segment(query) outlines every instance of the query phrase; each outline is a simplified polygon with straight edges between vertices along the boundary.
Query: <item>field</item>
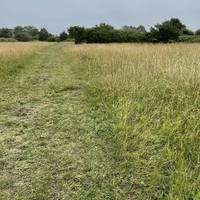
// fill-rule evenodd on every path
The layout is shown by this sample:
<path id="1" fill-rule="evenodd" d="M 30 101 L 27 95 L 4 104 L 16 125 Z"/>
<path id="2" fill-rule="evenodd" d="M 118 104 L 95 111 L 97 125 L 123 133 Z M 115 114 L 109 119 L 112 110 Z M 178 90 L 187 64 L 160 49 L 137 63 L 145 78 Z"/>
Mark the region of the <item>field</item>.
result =
<path id="1" fill-rule="evenodd" d="M 16 71 L 16 70 L 21 67 L 16 65 L 18 65 L 18 62 L 20 66 L 22 64 L 22 60 L 24 60 L 35 52 L 49 45 L 48 43 L 38 43 L 40 42 L 34 43 L 6 43 L 6 42 L 0 44 L 0 75 L 4 75 L 10 71 L 11 71 L 12 74 L 13 72 L 12 70 Z"/>
<path id="2" fill-rule="evenodd" d="M 90 44 L 75 45 L 71 43 L 62 43 L 49 45 L 45 43 L 19 43 L 9 44 L 0 44 L 0 81 L 1 85 L 0 92 L 0 200 L 35 200 L 102 199 L 125 200 L 129 199 L 142 200 L 196 200 L 200 199 L 200 136 L 200 44 L 103 44 Z"/>

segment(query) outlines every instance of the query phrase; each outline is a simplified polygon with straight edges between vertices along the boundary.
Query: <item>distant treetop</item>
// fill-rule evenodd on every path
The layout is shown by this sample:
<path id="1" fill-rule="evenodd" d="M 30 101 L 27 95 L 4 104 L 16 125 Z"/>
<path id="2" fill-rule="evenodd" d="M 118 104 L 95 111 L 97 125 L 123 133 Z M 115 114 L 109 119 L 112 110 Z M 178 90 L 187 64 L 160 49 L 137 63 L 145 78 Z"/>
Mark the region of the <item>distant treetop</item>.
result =
<path id="1" fill-rule="evenodd" d="M 189 42 L 191 37 L 193 42 L 198 40 L 193 38 L 200 35 L 200 29 L 195 32 L 195 33 L 187 28 L 178 18 L 172 18 L 169 20 L 165 21 L 150 28 L 150 31 L 147 31 L 143 25 L 136 26 L 132 26 L 126 25 L 119 29 L 114 28 L 111 24 L 101 23 L 90 28 L 83 27 L 79 26 L 75 26 L 69 27 L 67 31 L 64 31 L 57 36 L 48 32 L 49 31 L 45 28 L 40 29 L 40 30 L 33 26 L 17 26 L 13 29 L 5 28 L 0 28 L 0 38 L 11 38 L 15 39 L 19 41 L 33 41 L 35 40 L 56 42 L 74 39 L 76 43 L 84 43 L 82 42 L 91 43 L 101 43 L 124 42 L 176 42 L 183 41 L 183 38 L 187 38 Z"/>

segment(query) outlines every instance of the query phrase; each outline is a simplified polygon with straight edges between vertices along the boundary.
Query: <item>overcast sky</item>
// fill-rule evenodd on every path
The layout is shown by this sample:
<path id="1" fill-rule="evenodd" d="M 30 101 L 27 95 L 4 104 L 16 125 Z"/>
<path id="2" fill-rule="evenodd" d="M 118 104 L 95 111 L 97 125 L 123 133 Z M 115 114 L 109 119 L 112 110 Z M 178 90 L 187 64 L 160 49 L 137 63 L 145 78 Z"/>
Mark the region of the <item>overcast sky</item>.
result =
<path id="1" fill-rule="evenodd" d="M 200 27 L 200 0 L 0 0 L 0 27 L 13 27 L 17 25 L 33 25 L 39 28 L 44 27 L 48 28 L 48 30 L 54 33 L 58 33 L 62 31 L 67 27 L 74 25 L 92 26 L 99 23 L 104 22 L 111 24 L 118 28 L 124 25 L 131 25 L 136 26 L 142 24 L 147 27 L 163 21 L 171 17 L 178 17 L 190 28 L 194 30 Z"/>

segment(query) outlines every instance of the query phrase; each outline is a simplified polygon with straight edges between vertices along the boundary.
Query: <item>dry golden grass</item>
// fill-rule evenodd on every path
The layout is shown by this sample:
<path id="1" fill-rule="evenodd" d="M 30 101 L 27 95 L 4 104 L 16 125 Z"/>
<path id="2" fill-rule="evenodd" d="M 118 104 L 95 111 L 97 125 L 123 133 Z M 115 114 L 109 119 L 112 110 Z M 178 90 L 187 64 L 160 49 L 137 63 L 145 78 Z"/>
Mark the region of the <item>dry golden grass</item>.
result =
<path id="1" fill-rule="evenodd" d="M 0 71 L 6 70 L 7 66 L 11 67 L 10 65 L 13 63 L 20 61 L 20 59 L 22 59 L 31 55 L 37 51 L 41 50 L 43 48 L 48 46 L 50 44 L 48 43 L 37 42 L 27 43 L 20 42 L 12 43 L 8 43 L 4 42 L 6 43 L 0 43 Z"/>
<path id="2" fill-rule="evenodd" d="M 124 87 L 130 87 L 137 82 L 143 81 L 141 82 L 143 83 L 152 79 L 155 80 L 156 77 L 162 76 L 167 77 L 173 79 L 177 81 L 183 81 L 183 84 L 199 84 L 200 78 L 200 44 L 160 44 L 156 45 L 146 44 L 125 44 L 91 45 L 86 45 L 72 46 L 71 48 L 72 54 L 78 58 L 79 58 L 80 62 L 84 60 L 88 62 L 88 73 L 90 73 L 90 70 L 94 71 L 98 71 L 98 80 L 102 79 L 101 80 L 104 84 L 107 83 L 105 88 L 110 87 L 117 89 L 124 89 Z M 92 77 L 94 74 L 92 72 Z"/>
<path id="3" fill-rule="evenodd" d="M 133 44 L 75 45 L 62 43 L 46 49 L 32 58 L 32 54 L 49 44 L 41 43 L 2 43 L 0 47 L 0 62 L 1 104 L 0 129 L 3 133 L 1 138 L 2 146 L 0 153 L 3 158 L 0 163 L 0 177 L 3 173 L 0 183 L 0 188 L 3 192 L 3 199 L 60 199 L 105 199 L 170 200 L 200 200 L 200 73 L 200 44 Z M 24 142 L 19 140 L 20 135 L 24 137 Z M 38 112 L 32 112 L 35 108 L 39 108 Z M 33 116 L 28 118 L 30 112 Z M 76 148 L 71 152 L 72 146 Z"/>
<path id="4" fill-rule="evenodd" d="M 91 90 L 92 98 L 96 97 L 96 101 L 98 108 L 104 105 L 109 116 L 113 116 L 113 131 L 118 142 L 123 156 L 125 164 L 121 163 L 129 167 L 120 169 L 125 171 L 124 179 L 129 180 L 130 185 L 136 186 L 131 192 L 137 196 L 137 199 L 168 199 L 166 200 L 200 199 L 200 169 L 199 165 L 200 161 L 200 96 L 200 44 L 107 44 L 103 45 L 95 44 L 83 44 L 69 47 L 65 49 L 68 58 L 73 58 L 74 68 L 81 77 L 86 79 Z"/>
<path id="5" fill-rule="evenodd" d="M 4 57 L 19 58 L 19 57 L 24 55 L 31 54 L 36 51 L 41 49 L 42 48 L 46 47 L 50 44 L 49 43 L 39 42 L 25 43 L 21 42 L 12 43 L 8 43 L 4 42 L 6 43 L 0 43 L 0 57 Z"/>

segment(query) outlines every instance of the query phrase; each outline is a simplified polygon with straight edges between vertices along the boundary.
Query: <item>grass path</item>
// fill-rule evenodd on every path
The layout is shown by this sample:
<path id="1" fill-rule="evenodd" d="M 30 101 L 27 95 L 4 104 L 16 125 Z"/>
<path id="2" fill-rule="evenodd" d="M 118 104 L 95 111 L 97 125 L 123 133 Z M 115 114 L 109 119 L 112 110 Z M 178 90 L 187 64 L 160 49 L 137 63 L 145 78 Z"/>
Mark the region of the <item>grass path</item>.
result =
<path id="1" fill-rule="evenodd" d="M 0 89 L 0 199 L 5 200 L 46 200 L 52 199 L 56 200 L 83 199 L 128 199 L 130 194 L 129 191 L 130 187 L 123 178 L 123 174 L 118 167 L 121 158 L 117 154 L 115 145 L 111 134 L 109 137 L 110 125 L 109 120 L 105 120 L 95 109 L 89 107 L 84 91 L 84 83 L 75 77 L 62 49 L 63 44 L 57 44 L 39 52 L 31 58 L 22 66 L 11 75 L 7 75 L 6 79 L 0 79 L 1 88 Z"/>

